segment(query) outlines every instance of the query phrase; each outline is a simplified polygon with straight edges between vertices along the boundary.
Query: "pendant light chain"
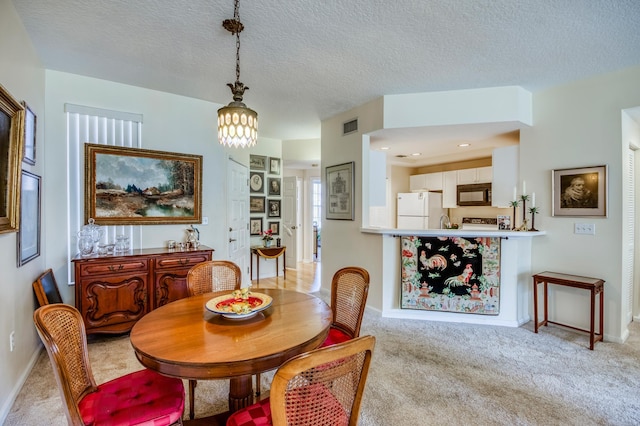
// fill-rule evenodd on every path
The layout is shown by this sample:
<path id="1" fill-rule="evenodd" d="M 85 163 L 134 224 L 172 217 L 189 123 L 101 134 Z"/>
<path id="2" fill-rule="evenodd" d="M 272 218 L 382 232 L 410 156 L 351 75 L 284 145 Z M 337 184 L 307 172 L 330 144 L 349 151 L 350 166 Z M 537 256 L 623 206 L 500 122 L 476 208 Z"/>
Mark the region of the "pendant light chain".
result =
<path id="1" fill-rule="evenodd" d="M 239 35 L 243 28 L 243 26 L 240 22 L 239 11 L 239 0 L 235 0 L 234 11 L 234 19 L 237 24 L 237 31 L 235 32 L 236 38 L 236 82 L 238 82 L 240 78 L 240 35 Z"/>

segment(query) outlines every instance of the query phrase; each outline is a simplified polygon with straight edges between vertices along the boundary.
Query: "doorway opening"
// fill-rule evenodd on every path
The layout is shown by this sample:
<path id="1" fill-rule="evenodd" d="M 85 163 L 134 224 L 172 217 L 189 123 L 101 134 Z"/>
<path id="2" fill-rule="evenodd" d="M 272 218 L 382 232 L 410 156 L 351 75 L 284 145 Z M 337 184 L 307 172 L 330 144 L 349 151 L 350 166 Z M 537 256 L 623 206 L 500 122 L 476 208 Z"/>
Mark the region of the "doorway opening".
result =
<path id="1" fill-rule="evenodd" d="M 322 195 L 321 182 L 320 178 L 314 178 L 312 181 L 312 213 L 313 235 L 313 262 L 320 262 L 321 256 L 321 223 L 322 201 Z"/>

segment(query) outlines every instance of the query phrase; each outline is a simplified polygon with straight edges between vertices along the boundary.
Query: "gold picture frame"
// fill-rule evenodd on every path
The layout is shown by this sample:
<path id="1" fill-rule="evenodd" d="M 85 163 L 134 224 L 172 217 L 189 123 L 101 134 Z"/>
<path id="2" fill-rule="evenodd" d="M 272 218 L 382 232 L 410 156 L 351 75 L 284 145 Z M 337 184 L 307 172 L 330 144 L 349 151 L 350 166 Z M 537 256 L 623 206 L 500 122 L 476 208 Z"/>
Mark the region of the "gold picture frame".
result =
<path id="1" fill-rule="evenodd" d="M 20 203 L 21 165 L 23 152 L 24 114 L 24 108 L 18 101 L 14 99 L 4 87 L 0 84 L 0 171 L 1 175 L 0 180 L 0 233 L 18 232 L 20 219 Z"/>
<path id="2" fill-rule="evenodd" d="M 85 222 L 92 218 L 100 225 L 192 224 L 202 222 L 202 156 L 133 148 L 127 148 L 94 144 L 85 144 Z"/>

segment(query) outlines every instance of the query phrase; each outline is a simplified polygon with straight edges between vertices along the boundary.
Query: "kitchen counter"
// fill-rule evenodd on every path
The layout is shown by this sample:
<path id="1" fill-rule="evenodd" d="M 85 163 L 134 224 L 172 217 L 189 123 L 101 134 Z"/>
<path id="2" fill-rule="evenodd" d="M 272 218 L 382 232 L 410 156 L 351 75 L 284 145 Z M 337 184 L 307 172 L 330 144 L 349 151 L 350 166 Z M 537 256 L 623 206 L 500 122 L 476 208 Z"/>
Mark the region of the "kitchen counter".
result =
<path id="1" fill-rule="evenodd" d="M 466 323 L 517 327 L 530 321 L 532 317 L 531 269 L 532 239 L 545 236 L 546 231 L 526 232 L 499 230 L 441 229 L 423 230 L 403 230 L 387 228 L 361 228 L 361 232 L 380 235 L 382 242 L 382 275 L 379 279 L 382 296 L 382 317 Z M 400 236 L 451 237 L 501 237 L 500 281 L 500 309 L 498 315 L 482 315 L 467 313 L 404 309 L 400 308 L 401 282 L 401 253 Z"/>
<path id="2" fill-rule="evenodd" d="M 410 236 L 414 235 L 419 236 L 470 236 L 491 237 L 514 238 L 528 238 L 546 235 L 546 231 L 528 231 L 492 230 L 447 229 L 441 229 L 413 230 L 389 228 L 369 228 L 361 228 L 361 232 L 366 233 L 403 236 Z"/>

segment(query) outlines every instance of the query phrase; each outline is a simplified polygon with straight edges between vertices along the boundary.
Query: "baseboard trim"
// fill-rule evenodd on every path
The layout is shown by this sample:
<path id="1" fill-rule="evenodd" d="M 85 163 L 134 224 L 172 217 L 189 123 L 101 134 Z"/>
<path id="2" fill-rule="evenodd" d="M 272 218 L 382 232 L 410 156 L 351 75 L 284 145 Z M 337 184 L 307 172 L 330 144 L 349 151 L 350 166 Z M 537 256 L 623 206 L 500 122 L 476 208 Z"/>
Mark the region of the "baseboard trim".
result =
<path id="1" fill-rule="evenodd" d="M 23 372 L 20 377 L 16 384 L 12 389 L 1 410 L 0 411 L 0 424 L 4 424 L 9 413 L 19 393 L 30 374 L 38 359 L 40 355 L 40 352 L 45 348 L 41 345 L 39 345 L 32 355 L 27 367 Z"/>

